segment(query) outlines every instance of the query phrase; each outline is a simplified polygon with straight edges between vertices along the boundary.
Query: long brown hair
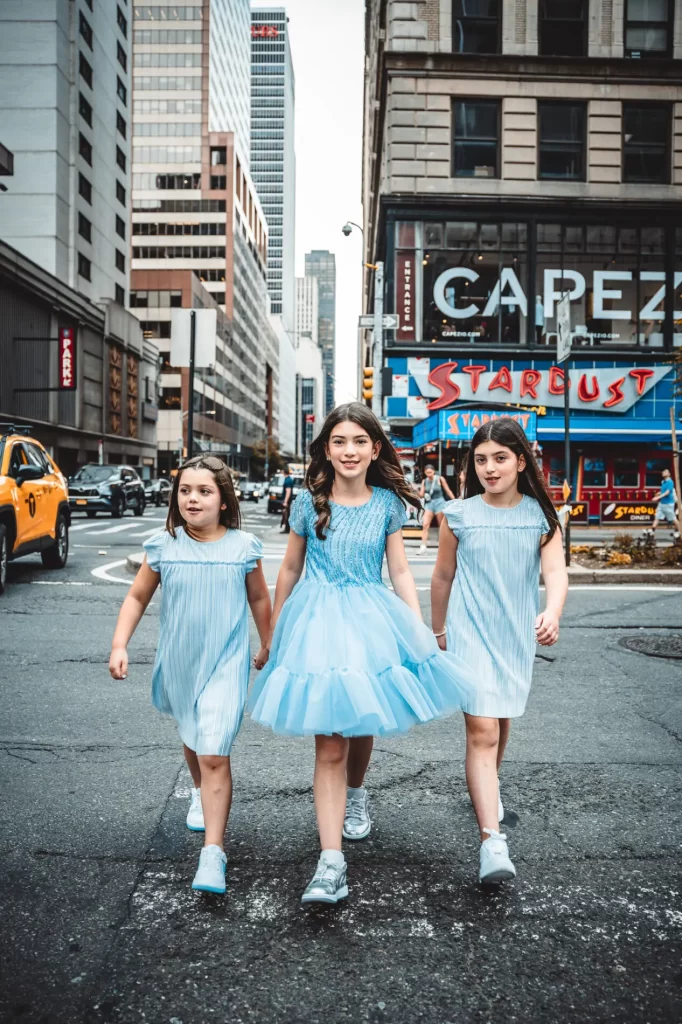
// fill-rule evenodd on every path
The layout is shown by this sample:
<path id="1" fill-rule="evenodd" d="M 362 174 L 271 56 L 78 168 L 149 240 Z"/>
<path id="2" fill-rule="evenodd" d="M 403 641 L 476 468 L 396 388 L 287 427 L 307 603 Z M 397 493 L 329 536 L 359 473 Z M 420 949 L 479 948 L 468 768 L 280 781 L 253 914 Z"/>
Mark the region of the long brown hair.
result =
<path id="1" fill-rule="evenodd" d="M 380 487 L 393 491 L 400 499 L 420 510 L 421 503 L 405 479 L 403 469 L 393 446 L 384 432 L 376 416 L 364 405 L 358 402 L 351 402 L 337 407 L 328 415 L 320 432 L 310 445 L 311 461 L 306 472 L 305 485 L 310 490 L 318 516 L 315 528 L 316 535 L 320 540 L 324 539 L 331 520 L 330 496 L 334 480 L 334 469 L 326 454 L 326 448 L 334 428 L 344 422 L 353 422 L 368 434 L 373 444 L 380 441 L 380 450 L 376 459 L 370 463 L 366 477 L 366 485 Z"/>
<path id="2" fill-rule="evenodd" d="M 213 456 L 195 456 L 187 461 L 180 467 L 174 480 L 169 502 L 169 509 L 166 525 L 167 531 L 175 538 L 177 528 L 187 526 L 180 512 L 178 498 L 180 482 L 183 472 L 188 469 L 205 469 L 211 472 L 221 495 L 221 504 L 225 504 L 226 508 L 219 511 L 219 522 L 227 528 L 239 529 L 241 524 L 239 502 L 235 493 L 232 477 L 227 466 L 220 458 Z"/>
<path id="3" fill-rule="evenodd" d="M 536 459 L 526 435 L 519 423 L 511 417 L 506 416 L 484 423 L 476 432 L 472 440 L 466 466 L 465 497 L 484 493 L 485 489 L 477 475 L 474 456 L 477 447 L 488 441 L 492 441 L 512 450 L 517 457 L 525 456 L 525 468 L 518 473 L 517 486 L 520 492 L 536 499 L 544 512 L 549 528 L 543 544 L 548 542 L 560 526 L 557 514 L 543 475 L 538 466 Z"/>

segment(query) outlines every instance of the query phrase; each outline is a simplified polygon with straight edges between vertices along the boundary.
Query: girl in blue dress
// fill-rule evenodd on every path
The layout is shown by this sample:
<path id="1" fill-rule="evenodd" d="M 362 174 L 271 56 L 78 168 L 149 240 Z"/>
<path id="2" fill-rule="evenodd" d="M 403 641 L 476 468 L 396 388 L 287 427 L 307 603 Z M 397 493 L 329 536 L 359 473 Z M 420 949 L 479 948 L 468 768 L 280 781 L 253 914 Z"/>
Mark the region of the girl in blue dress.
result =
<path id="1" fill-rule="evenodd" d="M 440 647 L 456 654 L 460 662 L 476 668 L 463 706 L 467 733 L 466 766 L 467 783 L 481 833 L 479 880 L 492 883 L 516 876 L 499 823 L 505 815 L 499 795 L 498 772 L 509 735 L 511 719 L 523 715 L 530 688 L 536 643 L 547 646 L 556 643 L 568 583 L 558 519 L 554 506 L 524 431 L 514 419 L 503 417 L 485 424 L 474 434 L 468 458 L 465 485 L 466 498 L 445 504 L 445 521 L 441 524 L 439 552 L 432 580 L 432 622 Z M 539 576 L 541 567 L 546 589 L 546 608 L 538 614 Z"/>
<path id="2" fill-rule="evenodd" d="M 121 608 L 112 644 L 110 671 L 115 680 L 126 678 L 128 667 L 127 646 L 158 585 L 162 583 L 159 644 L 152 679 L 152 700 L 156 709 L 174 715 L 194 785 L 187 827 L 206 834 L 193 889 L 225 893 L 224 835 L 232 799 L 230 751 L 241 724 L 247 693 L 250 666 L 247 603 L 250 607 L 261 639 L 261 649 L 253 661 L 258 669 L 265 663 L 271 603 L 261 564 L 262 546 L 260 540 L 240 530 L 240 511 L 229 470 L 219 458 L 201 456 L 188 460 L 175 477 L 166 528 L 145 542 L 146 557 Z"/>
<path id="3" fill-rule="evenodd" d="M 291 535 L 276 587 L 269 663 L 253 689 L 248 705 L 254 719 L 281 734 L 315 736 L 314 798 L 322 851 L 317 869 L 302 901 L 334 903 L 347 896 L 346 865 L 341 849 L 342 835 L 357 840 L 369 834 L 370 824 L 363 781 L 372 750 L 373 737 L 401 732 L 461 707 L 461 699 L 449 655 L 440 652 L 432 633 L 422 622 L 415 585 L 407 563 L 401 533 L 406 518 L 404 501 L 418 506 L 418 499 L 405 480 L 399 460 L 375 416 L 361 403 L 351 403 L 334 409 L 310 447 L 311 459 L 304 489 L 293 504 L 290 517 Z M 384 553 L 395 594 L 381 582 Z"/>

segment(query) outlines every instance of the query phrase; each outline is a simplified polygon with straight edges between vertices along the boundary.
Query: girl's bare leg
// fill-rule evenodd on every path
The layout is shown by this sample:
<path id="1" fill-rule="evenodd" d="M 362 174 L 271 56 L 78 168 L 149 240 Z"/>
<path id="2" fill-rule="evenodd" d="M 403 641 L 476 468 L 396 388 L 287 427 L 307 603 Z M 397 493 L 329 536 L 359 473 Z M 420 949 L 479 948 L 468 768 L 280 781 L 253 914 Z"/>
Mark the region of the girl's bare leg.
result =
<path id="1" fill-rule="evenodd" d="M 497 766 L 498 772 L 501 765 L 510 733 L 511 720 L 508 718 L 498 719 L 499 723 L 499 737 L 497 757 Z"/>
<path id="2" fill-rule="evenodd" d="M 198 757 L 201 773 L 201 794 L 205 825 L 205 845 L 216 845 L 223 848 L 225 831 L 232 801 L 232 782 L 230 758 L 219 756 L 200 756 Z"/>
<path id="3" fill-rule="evenodd" d="M 488 838 L 483 832 L 484 828 L 499 830 L 499 824 L 497 811 L 498 798 L 497 755 L 499 740 L 499 719 L 482 717 L 465 714 L 467 740 L 466 749 L 466 780 L 481 833 L 481 840 Z"/>
<path id="4" fill-rule="evenodd" d="M 349 748 L 347 764 L 347 786 L 353 788 L 363 787 L 365 775 L 372 755 L 374 736 L 354 737 L 349 740 Z"/>
<path id="5" fill-rule="evenodd" d="M 421 543 L 422 547 L 426 547 L 428 543 L 429 532 L 434 515 L 431 511 L 425 509 L 423 520 L 422 539 Z"/>
<path id="6" fill-rule="evenodd" d="M 316 755 L 314 778 L 314 798 L 321 849 L 342 851 L 342 831 L 346 805 L 346 780 L 349 740 L 338 735 L 326 736 L 320 735 L 315 737 Z"/>
<path id="7" fill-rule="evenodd" d="M 199 762 L 196 753 L 187 746 L 188 745 L 183 744 L 183 751 L 185 759 L 193 781 L 194 788 L 200 788 L 201 784 L 201 772 Z"/>

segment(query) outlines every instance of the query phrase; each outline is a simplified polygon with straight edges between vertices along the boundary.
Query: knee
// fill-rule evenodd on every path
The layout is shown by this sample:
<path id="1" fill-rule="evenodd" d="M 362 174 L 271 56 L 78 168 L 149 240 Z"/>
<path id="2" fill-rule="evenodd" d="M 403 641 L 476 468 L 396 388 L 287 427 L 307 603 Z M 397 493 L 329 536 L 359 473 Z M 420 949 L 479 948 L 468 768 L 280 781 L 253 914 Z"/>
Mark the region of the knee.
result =
<path id="1" fill-rule="evenodd" d="M 228 757 L 218 756 L 200 756 L 199 760 L 201 771 L 209 775 L 213 775 L 225 772 L 229 773 L 230 767 L 230 762 Z"/>
<path id="2" fill-rule="evenodd" d="M 348 740 L 341 737 L 333 737 L 317 737 L 316 748 L 316 759 L 318 764 L 322 764 L 331 767 L 345 767 L 347 761 L 348 751 Z"/>
<path id="3" fill-rule="evenodd" d="M 500 728 L 497 720 L 475 719 L 467 722 L 467 738 L 469 743 L 477 749 L 483 750 L 496 748 L 499 742 Z"/>

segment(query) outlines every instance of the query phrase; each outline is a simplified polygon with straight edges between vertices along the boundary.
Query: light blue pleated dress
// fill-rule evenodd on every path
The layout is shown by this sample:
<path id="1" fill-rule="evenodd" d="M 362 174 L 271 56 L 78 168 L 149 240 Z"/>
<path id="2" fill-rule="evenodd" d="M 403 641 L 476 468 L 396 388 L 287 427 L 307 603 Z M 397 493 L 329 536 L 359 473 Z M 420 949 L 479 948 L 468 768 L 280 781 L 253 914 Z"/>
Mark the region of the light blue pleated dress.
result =
<path id="1" fill-rule="evenodd" d="M 401 529 L 406 519 L 404 504 L 392 491 L 374 486 L 370 500 L 358 508 L 331 503 L 331 522 L 323 541 L 314 534 L 317 517 L 310 492 L 301 492 L 291 508 L 290 527 L 307 542 L 305 575 L 285 603 L 276 625 L 269 662 L 256 681 L 247 705 L 254 719 L 278 733 L 292 735 L 385 735 L 401 732 L 460 708 L 463 699 L 450 656 L 440 651 L 433 635 L 409 607 L 382 583 L 382 568 L 387 536 Z"/>
<path id="2" fill-rule="evenodd" d="M 471 715 L 501 718 L 520 717 L 524 712 L 531 685 L 536 644 L 534 626 L 539 604 L 540 549 L 542 537 L 550 528 L 537 500 L 526 495 L 513 508 L 494 508 L 477 495 L 471 498 L 446 502 L 445 517 L 458 540 L 456 573 L 447 612 L 447 647 L 462 663 L 475 667 L 474 684 L 468 688 L 463 710 Z"/>
<path id="3" fill-rule="evenodd" d="M 182 742 L 199 755 L 228 756 L 240 727 L 247 695 L 250 664 L 247 599 L 245 578 L 262 556 L 262 543 L 244 531 L 229 529 L 223 537 L 213 542 L 195 541 L 179 526 L 175 539 L 165 530 L 149 538 L 144 545 L 149 566 L 161 575 L 160 635 L 152 681 L 152 702 L 159 711 L 174 715 Z"/>

